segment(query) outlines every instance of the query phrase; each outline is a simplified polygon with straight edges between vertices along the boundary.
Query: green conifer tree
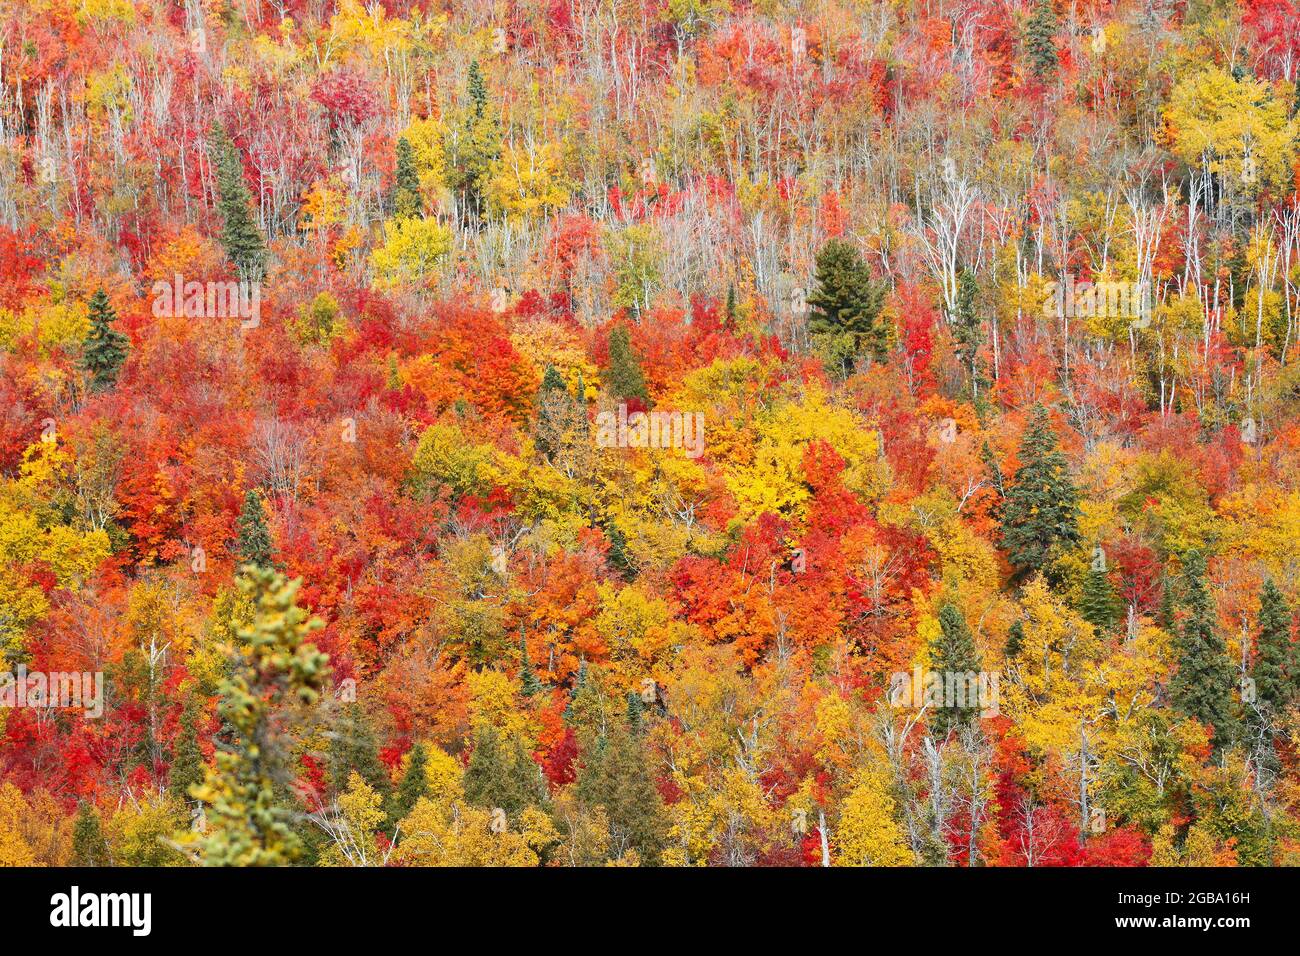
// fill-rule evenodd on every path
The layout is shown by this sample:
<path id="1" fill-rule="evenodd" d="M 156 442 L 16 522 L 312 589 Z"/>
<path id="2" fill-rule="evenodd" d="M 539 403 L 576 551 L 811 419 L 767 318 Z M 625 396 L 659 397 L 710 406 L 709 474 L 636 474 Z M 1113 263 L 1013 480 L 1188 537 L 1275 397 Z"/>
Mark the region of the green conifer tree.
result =
<path id="1" fill-rule="evenodd" d="M 1055 35 L 1058 28 L 1058 21 L 1051 0 L 1038 0 L 1026 28 L 1025 47 L 1031 68 L 1035 75 L 1045 81 L 1050 81 L 1056 74 L 1058 66 L 1058 58 L 1055 42 Z"/>
<path id="2" fill-rule="evenodd" d="M 129 344 L 128 337 L 113 327 L 117 317 L 104 290 L 100 287 L 93 295 L 89 303 L 90 326 L 83 347 L 82 366 L 91 375 L 90 385 L 91 391 L 102 391 L 113 387 L 126 360 Z"/>
<path id="3" fill-rule="evenodd" d="M 836 238 L 828 241 L 816 255 L 816 288 L 807 301 L 812 310 L 808 324 L 809 333 L 822 343 L 839 375 L 846 375 L 852 370 L 853 360 L 865 350 L 880 360 L 886 356 L 887 339 L 880 317 L 886 287 L 873 281 L 868 266 L 851 242 Z"/>
<path id="4" fill-rule="evenodd" d="M 392 787 L 388 772 L 378 756 L 379 750 L 370 718 L 358 703 L 351 702 L 344 705 L 328 749 L 328 763 L 331 788 L 336 795 L 346 792 L 349 775 L 354 771 L 384 799 L 390 794 Z"/>
<path id="5" fill-rule="evenodd" d="M 391 799 L 387 819 L 387 832 L 392 835 L 398 823 L 408 815 L 420 798 L 428 794 L 428 781 L 427 777 L 428 753 L 424 744 L 417 742 L 412 748 L 407 768 Z"/>
<path id="6" fill-rule="evenodd" d="M 607 387 L 614 397 L 621 400 L 637 399 L 648 403 L 649 397 L 644 375 L 638 358 L 631 345 L 629 332 L 624 324 L 618 324 L 609 332 L 609 366 L 606 378 Z"/>
<path id="7" fill-rule="evenodd" d="M 198 737 L 199 706 L 192 696 L 187 700 L 180 717 L 178 734 L 173 747 L 172 760 L 169 770 L 169 787 L 185 803 L 192 801 L 191 789 L 202 784 L 206 772 Z"/>
<path id="8" fill-rule="evenodd" d="M 979 396 L 983 382 L 980 373 L 978 353 L 983 341 L 983 326 L 977 311 L 978 286 L 973 273 L 968 269 L 962 269 L 958 278 L 958 292 L 952 327 L 955 352 L 968 376 L 971 396 Z"/>
<path id="9" fill-rule="evenodd" d="M 1009 659 L 1019 656 L 1023 647 L 1024 637 L 1023 623 L 1018 620 L 1012 624 L 1008 630 L 1007 638 L 1004 647 L 1004 654 Z"/>
<path id="10" fill-rule="evenodd" d="M 545 784 L 538 766 L 517 740 L 507 746 L 495 728 L 487 728 L 479 731 L 463 780 L 465 799 L 473 805 L 489 809 L 502 808 L 512 820 L 524 807 L 540 805 L 545 800 Z"/>
<path id="11" fill-rule="evenodd" d="M 1098 633 L 1109 632 L 1114 628 L 1119 618 L 1120 610 L 1118 599 L 1107 572 L 1091 565 L 1085 576 L 1080 597 L 1079 610 L 1083 618 L 1091 624 Z"/>
<path id="12" fill-rule="evenodd" d="M 261 567 L 272 567 L 272 544 L 265 514 L 260 496 L 254 491 L 250 489 L 246 494 L 243 508 L 237 522 L 237 553 L 241 563 L 255 565 Z"/>
<path id="13" fill-rule="evenodd" d="M 1211 728 L 1216 751 L 1226 748 L 1235 739 L 1237 727 L 1232 694 L 1234 683 L 1233 666 L 1227 655 L 1226 645 L 1216 626 L 1214 609 L 1204 580 L 1205 562 L 1202 556 L 1194 552 L 1188 555 L 1184 563 L 1184 605 L 1188 613 L 1177 636 L 1178 669 L 1170 684 L 1170 696 L 1175 709 Z"/>
<path id="14" fill-rule="evenodd" d="M 395 149 L 395 176 L 392 201 L 393 213 L 394 218 L 423 217 L 423 204 L 420 192 L 419 180 L 415 162 L 414 149 L 405 136 L 398 138 Z"/>
<path id="15" fill-rule="evenodd" d="M 1070 477 L 1065 457 L 1060 451 L 1045 408 L 1039 404 L 1021 442 L 1019 453 L 1020 466 L 1008 491 L 1001 512 L 1002 542 L 1010 563 L 1023 573 L 1048 569 L 1060 553 L 1078 543 L 1079 494 Z"/>
<path id="16" fill-rule="evenodd" d="M 1291 612 L 1281 592 L 1271 579 L 1266 579 L 1261 591 L 1256 653 L 1251 675 L 1255 683 L 1255 699 L 1260 708 L 1266 708 L 1270 715 L 1280 714 L 1295 704 L 1300 688 L 1300 646 L 1291 642 Z"/>
<path id="17" fill-rule="evenodd" d="M 210 143 L 218 195 L 218 206 L 223 222 L 222 243 L 229 259 L 242 281 L 259 282 L 265 274 L 266 246 L 252 214 L 252 197 L 245 181 L 242 163 L 238 150 L 223 127 L 218 124 L 212 130 Z"/>
<path id="18" fill-rule="evenodd" d="M 73 831 L 73 844 L 72 865 L 79 867 L 105 867 L 110 865 L 108 846 L 103 834 L 98 813 L 87 801 L 83 800 L 79 804 Z"/>
<path id="19" fill-rule="evenodd" d="M 253 605 L 252 623 L 240 629 L 230 675 L 220 684 L 220 714 L 233 727 L 234 739 L 229 750 L 217 750 L 215 766 L 209 768 L 195 796 L 206 804 L 207 830 L 197 845 L 198 857 L 208 866 L 275 866 L 294 862 L 302 852 L 301 839 L 293 832 L 294 814 L 280 796 L 291 775 L 288 770 L 291 739 L 286 731 L 292 717 L 317 702 L 329 675 L 328 657 L 306 639 L 323 624 L 296 604 L 301 579 L 290 581 L 277 571 L 247 565 L 237 582 L 241 593 Z"/>
<path id="20" fill-rule="evenodd" d="M 929 650 L 930 666 L 943 680 L 945 689 L 949 686 L 966 688 L 965 700 L 945 697 L 944 706 L 931 709 L 929 724 L 932 734 L 938 739 L 944 739 L 951 733 L 971 724 L 980 709 L 978 700 L 970 699 L 978 680 L 968 680 L 971 674 L 977 678 L 981 667 L 981 658 L 965 619 L 953 604 L 944 604 L 939 613 L 940 632 L 931 642 Z"/>

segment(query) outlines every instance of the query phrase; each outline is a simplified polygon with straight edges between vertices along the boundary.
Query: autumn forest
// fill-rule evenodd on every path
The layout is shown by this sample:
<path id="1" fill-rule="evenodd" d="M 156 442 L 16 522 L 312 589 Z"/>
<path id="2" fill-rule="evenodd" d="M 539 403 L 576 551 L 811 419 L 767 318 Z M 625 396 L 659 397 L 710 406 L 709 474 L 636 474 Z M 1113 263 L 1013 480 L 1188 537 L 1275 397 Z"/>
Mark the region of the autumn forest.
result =
<path id="1" fill-rule="evenodd" d="M 44 867 L 1277 867 L 1300 862 L 1300 8 L 1285 0 L 0 0 L 0 866 Z"/>

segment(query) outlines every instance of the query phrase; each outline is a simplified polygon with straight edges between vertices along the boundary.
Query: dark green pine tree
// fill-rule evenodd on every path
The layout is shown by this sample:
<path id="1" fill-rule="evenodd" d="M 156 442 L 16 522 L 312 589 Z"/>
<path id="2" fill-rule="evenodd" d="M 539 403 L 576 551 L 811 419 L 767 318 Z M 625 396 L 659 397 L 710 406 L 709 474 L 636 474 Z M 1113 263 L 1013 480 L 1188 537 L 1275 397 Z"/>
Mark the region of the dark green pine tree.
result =
<path id="1" fill-rule="evenodd" d="M 265 568 L 270 568 L 272 564 L 272 544 L 263 505 L 260 496 L 251 488 L 246 494 L 244 505 L 237 522 L 237 552 L 241 563 L 254 565 Z"/>
<path id="2" fill-rule="evenodd" d="M 978 353 L 983 341 L 983 326 L 977 311 L 978 286 L 973 273 L 968 269 L 962 269 L 959 274 L 956 305 L 952 321 L 952 330 L 955 352 L 967 375 L 971 396 L 978 396 L 983 382 L 980 375 Z"/>
<path id="3" fill-rule="evenodd" d="M 427 750 L 423 744 L 417 742 L 412 748 L 407 768 L 390 801 L 387 822 L 387 832 L 391 837 L 398 823 L 410 813 L 418 800 L 428 794 L 427 766 L 428 762 Z"/>
<path id="4" fill-rule="evenodd" d="M 358 703 L 352 702 L 344 706 L 328 748 L 327 761 L 331 789 L 336 794 L 346 792 L 350 773 L 354 771 L 383 798 L 387 799 L 392 789 L 388 771 L 378 757 L 378 748 L 369 717 Z"/>
<path id="5" fill-rule="evenodd" d="M 575 720 L 575 705 L 586 684 L 587 670 L 585 659 L 580 659 L 579 665 L 570 697 L 562 716 L 565 721 L 571 723 Z"/>
<path id="6" fill-rule="evenodd" d="M 1099 634 L 1111 631 L 1119 619 L 1120 611 L 1119 602 L 1108 574 L 1092 565 L 1088 570 L 1083 583 L 1079 605 L 1079 612 L 1085 620 L 1092 624 Z"/>
<path id="7" fill-rule="evenodd" d="M 521 627 L 520 644 L 520 673 L 521 691 L 525 696 L 532 697 L 545 691 L 545 686 L 536 675 L 529 658 L 526 640 Z"/>
<path id="8" fill-rule="evenodd" d="M 103 835 L 99 817 L 97 813 L 89 803 L 84 800 L 80 801 L 73 831 L 73 852 L 72 865 L 79 867 L 105 867 L 110 865 L 107 843 Z"/>
<path id="9" fill-rule="evenodd" d="M 1023 647 L 1024 637 L 1023 623 L 1018 620 L 1012 624 L 1008 630 L 1006 642 L 1004 646 L 1004 654 L 1009 659 L 1019 656 Z"/>
<path id="10" fill-rule="evenodd" d="M 626 696 L 626 717 L 629 729 L 635 734 L 639 734 L 643 726 L 643 717 L 646 707 L 639 694 L 634 691 L 629 691 Z"/>
<path id="11" fill-rule="evenodd" d="M 1281 592 L 1269 578 L 1261 589 L 1256 653 L 1251 675 L 1255 683 L 1255 699 L 1260 708 L 1270 715 L 1278 714 L 1290 708 L 1297 701 L 1297 693 L 1300 689 L 1300 661 L 1297 656 L 1299 645 L 1293 645 L 1291 638 L 1291 612 Z"/>
<path id="12" fill-rule="evenodd" d="M 1039 0 L 1026 26 L 1025 48 L 1031 68 L 1035 75 L 1042 80 L 1049 81 L 1056 75 L 1058 64 L 1055 37 L 1058 27 L 1058 21 L 1051 0 Z"/>
<path id="13" fill-rule="evenodd" d="M 169 784 L 173 792 L 186 802 L 191 801 L 190 788 L 202 783 L 205 775 L 205 767 L 200 746 L 198 733 L 199 709 L 196 701 L 192 696 L 186 703 L 180 716 L 179 729 L 173 748 L 171 765 L 169 769 Z"/>
<path id="14" fill-rule="evenodd" d="M 619 323 L 609 332 L 609 364 L 606 381 L 610 393 L 619 400 L 637 399 L 648 404 L 649 398 L 644 375 L 638 358 L 631 345 L 629 332 L 625 325 Z"/>
<path id="15" fill-rule="evenodd" d="M 590 726 L 578 734 L 583 747 L 576 782 L 576 792 L 580 801 L 588 807 L 603 806 L 609 820 L 612 856 L 617 858 L 630 849 L 635 849 L 643 865 L 658 865 L 667 837 L 667 823 L 660 795 L 656 787 L 641 738 L 623 721 L 613 718 L 605 723 L 603 735 Z"/>
<path id="16" fill-rule="evenodd" d="M 82 363 L 83 367 L 91 376 L 90 386 L 92 391 L 102 391 L 110 388 L 115 384 L 126 359 L 129 343 L 128 337 L 112 326 L 118 318 L 104 290 L 99 287 L 90 300 L 89 307 L 90 328 L 84 341 Z"/>
<path id="17" fill-rule="evenodd" d="M 831 359 L 842 375 L 851 371 L 853 360 L 865 350 L 880 360 L 885 357 L 887 349 L 886 335 L 879 321 L 886 287 L 873 281 L 868 266 L 851 242 L 836 238 L 828 241 L 816 255 L 816 288 L 807 301 L 812 309 L 807 329 L 813 336 L 824 337 L 831 349 Z"/>
<path id="18" fill-rule="evenodd" d="M 1047 570 L 1061 552 L 1078 543 L 1079 494 L 1070 477 L 1065 457 L 1060 451 L 1045 408 L 1039 404 L 1021 442 L 1019 453 L 1020 466 L 1006 495 L 1001 511 L 1002 543 L 1010 562 L 1020 573 Z"/>
<path id="19" fill-rule="evenodd" d="M 1176 639 L 1178 669 L 1170 684 L 1170 696 L 1175 709 L 1212 729 L 1214 746 L 1217 752 L 1230 745 L 1235 738 L 1237 728 L 1233 710 L 1234 668 L 1227 655 L 1225 642 L 1215 626 L 1215 612 L 1204 580 L 1205 562 L 1202 556 L 1194 552 L 1188 555 L 1184 563 L 1184 606 L 1188 612 Z"/>
<path id="20" fill-rule="evenodd" d="M 945 604 L 939 612 L 940 632 L 930 644 L 929 653 L 931 670 L 938 673 L 945 686 L 965 686 L 969 692 L 976 686 L 975 682 L 964 680 L 969 675 L 978 675 L 981 665 L 981 658 L 965 619 L 953 604 Z M 952 732 L 970 724 L 980 709 L 978 700 L 971 700 L 968 692 L 965 700 L 945 698 L 943 706 L 931 710 L 930 727 L 935 738 L 945 738 Z"/>
<path id="21" fill-rule="evenodd" d="M 524 808 L 541 804 L 545 798 L 545 784 L 538 766 L 517 740 L 507 749 L 496 729 L 488 728 L 479 732 L 463 780 L 465 797 L 470 804 L 488 809 L 503 808 L 511 820 Z"/>
<path id="22" fill-rule="evenodd" d="M 725 304 L 724 319 L 723 323 L 725 327 L 730 328 L 734 327 L 737 316 L 737 302 L 736 291 L 734 283 L 729 283 L 727 293 Z"/>
<path id="23" fill-rule="evenodd" d="M 238 150 L 223 127 L 218 124 L 211 131 L 211 144 L 218 196 L 218 205 L 223 221 L 222 242 L 228 257 L 243 281 L 260 281 L 265 272 L 266 245 L 252 215 L 252 197 L 245 181 L 242 163 Z"/>
<path id="24" fill-rule="evenodd" d="M 480 67 L 476 59 L 470 65 L 467 86 L 469 108 L 452 133 L 444 140 L 446 184 L 457 193 L 465 213 L 478 217 L 483 212 L 483 188 L 489 176 L 492 164 L 500 154 L 501 142 L 500 123 L 495 111 L 489 108 L 489 93 Z"/>
<path id="25" fill-rule="evenodd" d="M 398 138 L 395 149 L 395 177 L 392 200 L 393 214 L 395 218 L 421 217 L 423 213 L 423 203 L 420 193 L 419 180 L 415 163 L 414 150 L 409 141 L 404 136 Z"/>

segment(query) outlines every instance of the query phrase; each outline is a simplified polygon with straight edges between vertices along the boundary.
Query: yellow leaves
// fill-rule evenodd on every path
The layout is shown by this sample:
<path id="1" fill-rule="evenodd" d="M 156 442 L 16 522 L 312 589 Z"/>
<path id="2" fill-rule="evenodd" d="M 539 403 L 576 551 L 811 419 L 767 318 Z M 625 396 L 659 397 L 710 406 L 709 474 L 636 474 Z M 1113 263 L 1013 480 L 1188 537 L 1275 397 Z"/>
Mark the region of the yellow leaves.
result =
<path id="1" fill-rule="evenodd" d="M 846 467 L 842 477 L 846 488 L 868 498 L 883 490 L 884 468 L 878 460 L 878 435 L 848 409 L 831 403 L 824 389 L 816 383 L 808 383 L 800 399 L 780 402 L 758 417 L 755 423 L 757 441 L 751 460 L 738 467 L 734 462 L 727 470 L 727 485 L 739 505 L 741 519 L 747 521 L 769 512 L 801 520 L 810 494 L 803 475 L 802 463 L 806 448 L 814 441 L 825 441 L 844 459 Z"/>
<path id="2" fill-rule="evenodd" d="M 1166 137 L 1173 152 L 1189 166 L 1198 167 L 1234 182 L 1237 190 L 1251 196 L 1265 185 L 1287 181 L 1295 155 L 1295 123 L 1287 120 L 1286 105 L 1274 98 L 1268 85 L 1247 75 L 1237 80 L 1218 67 L 1210 67 L 1179 82 L 1172 92 L 1166 112 Z"/>
<path id="3" fill-rule="evenodd" d="M 391 288 L 404 284 L 424 284 L 431 278 L 435 268 L 450 253 L 452 240 L 450 231 L 433 219 L 413 218 L 386 221 L 384 225 L 385 237 L 384 244 L 372 252 L 371 259 L 375 286 L 383 288 Z"/>
<path id="4" fill-rule="evenodd" d="M 313 185 L 302 195 L 301 226 L 305 231 L 319 235 L 345 220 L 347 202 L 340 179 L 334 178 L 328 181 L 316 180 Z"/>
<path id="5" fill-rule="evenodd" d="M 80 8 L 77 12 L 76 19 L 82 24 L 93 21 L 115 21 L 124 26 L 134 25 L 136 18 L 136 12 L 132 0 L 80 0 Z"/>
<path id="6" fill-rule="evenodd" d="M 380 862 L 375 842 L 375 834 L 385 819 L 381 796 L 354 770 L 349 773 L 347 790 L 337 798 L 338 813 L 329 830 L 334 841 L 321 855 L 320 862 L 322 866 L 370 866 Z"/>
<path id="7" fill-rule="evenodd" d="M 665 600 L 649 594 L 638 583 L 616 589 L 606 583 L 598 586 L 601 608 L 595 622 L 596 630 L 609 648 L 614 659 L 627 661 L 635 665 L 628 676 L 634 679 L 663 658 L 673 646 L 685 644 L 691 639 L 694 629 L 684 622 L 674 620 L 673 610 Z"/>
<path id="8" fill-rule="evenodd" d="M 0 349 L 11 351 L 20 339 L 32 338 L 39 344 L 41 359 L 48 359 L 55 350 L 72 352 L 80 348 L 90 327 L 86 303 L 65 300 L 61 302 L 43 301 L 29 304 L 20 312 L 0 308 Z"/>
<path id="9" fill-rule="evenodd" d="M 23 867 L 40 865 L 32 848 L 28 843 L 23 831 L 28 809 L 26 802 L 17 787 L 11 783 L 7 782 L 0 786 L 0 867 Z"/>
<path id="10" fill-rule="evenodd" d="M 506 145 L 492 167 L 486 189 L 487 198 L 491 207 L 513 219 L 536 220 L 567 205 L 572 184 L 562 175 L 563 149 L 560 143 L 546 143 L 539 147 Z"/>
<path id="11" fill-rule="evenodd" d="M 530 719 L 516 704 L 519 692 L 519 683 L 501 671 L 486 669 L 466 673 L 466 684 L 471 698 L 470 711 L 472 728 L 477 733 L 487 728 L 496 728 L 505 739 L 523 739 L 530 742 L 534 735 Z"/>
<path id="12" fill-rule="evenodd" d="M 1295 542 L 1300 539 L 1300 493 L 1275 487 L 1250 484 L 1224 497 L 1219 503 L 1222 533 L 1221 544 L 1224 553 L 1251 556 L 1263 561 L 1271 573 L 1281 578 L 1288 578 L 1297 561 Z"/>
<path id="13" fill-rule="evenodd" d="M 520 355 L 530 362 L 540 382 L 548 365 L 554 367 L 563 378 L 569 394 L 586 402 L 594 401 L 599 391 L 599 369 L 590 359 L 580 338 L 571 328 L 559 322 L 543 319 L 527 319 L 518 323 L 510 333 L 511 344 Z M 580 379 L 585 390 L 582 396 L 576 395 Z"/>
<path id="14" fill-rule="evenodd" d="M 542 853 L 560 841 L 550 817 L 535 807 L 525 808 L 515 820 L 507 819 L 507 829 L 502 832 L 493 832 L 491 811 L 456 803 L 444 803 L 426 798 L 418 800 L 415 807 L 401 822 L 401 834 L 392 862 L 406 866 L 457 866 L 532 867 L 540 863 Z"/>
<path id="15" fill-rule="evenodd" d="M 855 787 L 844 802 L 837 830 L 833 833 L 832 862 L 834 866 L 914 866 L 918 862 L 905 841 L 903 832 L 895 818 L 896 804 L 890 793 L 889 776 L 881 770 L 865 769 L 858 773 Z"/>
<path id="16" fill-rule="evenodd" d="M 442 186 L 445 161 L 445 152 L 443 142 L 445 127 L 439 120 L 431 118 L 415 118 L 402 134 L 411 146 L 414 163 L 422 195 L 428 196 Z"/>
<path id="17" fill-rule="evenodd" d="M 463 767 L 459 761 L 435 745 L 426 744 L 426 763 L 425 774 L 429 797 L 437 802 L 449 803 L 463 798 Z M 409 762 L 409 755 L 404 762 Z"/>
<path id="18" fill-rule="evenodd" d="M 422 433 L 412 460 L 412 481 L 420 488 L 430 494 L 436 494 L 444 488 L 455 497 L 486 492 L 493 449 L 472 443 L 455 423 L 434 423 Z"/>

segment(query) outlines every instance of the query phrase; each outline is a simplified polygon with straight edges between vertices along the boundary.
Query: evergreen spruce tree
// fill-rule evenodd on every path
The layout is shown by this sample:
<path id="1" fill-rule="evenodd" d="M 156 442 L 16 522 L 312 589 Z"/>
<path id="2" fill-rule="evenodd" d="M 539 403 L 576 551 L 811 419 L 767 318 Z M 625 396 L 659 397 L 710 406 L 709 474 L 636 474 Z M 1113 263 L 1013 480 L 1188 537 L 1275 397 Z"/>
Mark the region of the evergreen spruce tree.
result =
<path id="1" fill-rule="evenodd" d="M 729 283 L 726 298 L 724 316 L 724 325 L 729 328 L 734 327 L 737 316 L 737 304 L 736 291 L 734 283 Z"/>
<path id="2" fill-rule="evenodd" d="M 1079 494 L 1069 475 L 1066 459 L 1060 451 L 1045 408 L 1038 405 L 1022 440 L 1019 452 L 1020 466 L 1008 491 L 1001 510 L 1002 543 L 1011 564 L 1022 573 L 1048 569 L 1061 552 L 1078 543 Z"/>
<path id="3" fill-rule="evenodd" d="M 262 567 L 272 567 L 272 544 L 265 514 L 260 496 L 254 491 L 250 489 L 246 494 L 244 505 L 237 522 L 237 553 L 242 564 L 250 564 Z"/>
<path id="4" fill-rule="evenodd" d="M 222 242 L 228 258 L 243 281 L 260 281 L 265 272 L 266 245 L 252 215 L 252 197 L 244 178 L 242 163 L 238 150 L 222 126 L 216 125 L 211 133 L 211 144 L 218 196 L 218 206 L 223 222 Z"/>
<path id="5" fill-rule="evenodd" d="M 657 865 L 667 838 L 667 822 L 642 741 L 626 722 L 613 718 L 605 723 L 603 734 L 590 724 L 578 735 L 583 747 L 576 782 L 576 792 L 583 805 L 603 807 L 609 822 L 611 841 L 611 856 L 617 858 L 630 849 L 635 849 L 643 865 Z"/>
<path id="6" fill-rule="evenodd" d="M 334 794 L 346 792 L 349 774 L 355 770 L 363 780 L 384 799 L 390 794 L 392 787 L 388 772 L 378 756 L 378 747 L 369 717 L 358 703 L 352 702 L 344 706 L 328 750 L 329 783 Z"/>
<path id="7" fill-rule="evenodd" d="M 583 691 L 586 682 L 587 668 L 585 659 L 580 659 L 578 669 L 570 695 L 570 698 L 562 715 L 565 721 L 571 723 L 575 720 L 575 703 Z"/>
<path id="8" fill-rule="evenodd" d="M 1250 674 L 1255 683 L 1255 699 L 1258 706 L 1271 716 L 1282 713 L 1295 703 L 1300 685 L 1300 663 L 1297 659 L 1297 646 L 1290 641 L 1291 613 L 1281 592 L 1269 578 L 1264 583 L 1261 592 L 1255 660 Z"/>
<path id="9" fill-rule="evenodd" d="M 495 728 L 485 728 L 476 735 L 476 742 L 463 778 L 464 793 L 467 801 L 473 805 L 488 809 L 503 808 L 512 820 L 523 808 L 541 804 L 545 797 L 545 785 L 540 773 L 540 769 L 517 740 L 508 749 Z"/>
<path id="10" fill-rule="evenodd" d="M 526 640 L 521 627 L 520 644 L 520 652 L 521 658 L 520 673 L 521 691 L 526 696 L 531 697 L 543 692 L 546 688 L 536 675 L 533 669 L 529 658 Z"/>
<path id="11" fill-rule="evenodd" d="M 195 796 L 206 804 L 207 829 L 196 847 L 205 866 L 275 866 L 295 862 L 302 853 L 302 840 L 294 831 L 295 813 L 282 797 L 292 773 L 288 769 L 291 741 L 285 729 L 293 715 L 306 715 L 319 698 L 329 674 L 328 657 L 306 640 L 322 623 L 295 603 L 301 580 L 290 581 L 271 569 L 252 567 L 238 579 L 240 592 L 253 606 L 252 622 L 237 633 L 241 646 L 228 677 L 220 684 L 220 714 L 232 726 L 233 740 L 229 748 L 218 750 L 214 767 L 209 767 Z"/>
<path id="12" fill-rule="evenodd" d="M 73 842 L 72 865 L 78 867 L 105 867 L 110 865 L 107 843 L 103 835 L 99 817 L 93 807 L 86 801 L 82 800 L 79 805 L 73 831 Z"/>
<path id="13" fill-rule="evenodd" d="M 1036 76 L 1045 81 L 1049 81 L 1057 74 L 1058 60 L 1055 43 L 1055 36 L 1058 26 L 1058 22 L 1051 0 L 1038 0 L 1026 28 L 1025 47 L 1031 68 Z"/>
<path id="14" fill-rule="evenodd" d="M 1083 618 L 1095 627 L 1098 633 L 1110 632 L 1119 620 L 1120 609 L 1117 597 L 1107 572 L 1091 566 L 1084 579 L 1080 600 L 1079 610 Z"/>
<path id="15" fill-rule="evenodd" d="M 178 734 L 173 749 L 171 765 L 169 769 L 169 787 L 185 803 L 192 801 L 191 788 L 203 783 L 205 769 L 198 735 L 199 707 L 192 696 L 187 700 L 180 717 Z"/>
<path id="16" fill-rule="evenodd" d="M 619 324 L 613 328 L 609 334 L 609 366 L 607 376 L 607 387 L 612 395 L 619 400 L 637 399 L 648 404 L 649 398 L 644 375 L 638 358 L 631 346 L 629 333 L 625 325 Z"/>
<path id="17" fill-rule="evenodd" d="M 645 705 L 638 694 L 634 691 L 629 691 L 626 696 L 626 718 L 629 729 L 635 734 L 639 734 L 642 730 Z"/>
<path id="18" fill-rule="evenodd" d="M 1222 750 L 1234 740 L 1237 727 L 1233 712 L 1233 666 L 1227 655 L 1225 643 L 1216 626 L 1214 609 L 1204 580 L 1205 564 L 1203 557 L 1193 551 L 1184 562 L 1184 604 L 1188 613 L 1177 636 L 1178 669 L 1170 685 L 1170 695 L 1174 708 L 1212 729 L 1215 750 Z"/>
<path id="19" fill-rule="evenodd" d="M 968 376 L 971 395 L 978 396 L 983 383 L 980 376 L 978 353 L 983 341 L 983 328 L 976 306 L 978 287 L 973 273 L 968 269 L 962 269 L 958 278 L 958 292 L 952 327 L 955 350 L 957 356 Z"/>
<path id="20" fill-rule="evenodd" d="M 880 319 L 886 287 L 873 281 L 867 265 L 851 242 L 836 238 L 828 241 L 816 255 L 815 291 L 807 300 L 812 309 L 808 324 L 809 333 L 823 342 L 834 365 L 843 376 L 851 370 L 854 359 L 865 349 L 878 359 L 885 358 L 887 342 Z"/>
<path id="21" fill-rule="evenodd" d="M 1018 620 L 1012 624 L 1008 630 L 1007 638 L 1004 647 L 1004 654 L 1009 659 L 1019 656 L 1023 647 L 1024 637 L 1023 623 Z"/>
<path id="22" fill-rule="evenodd" d="M 428 794 L 428 783 L 427 776 L 428 754 L 424 744 L 417 742 L 412 748 L 407 768 L 390 801 L 387 823 L 387 832 L 392 835 L 398 823 L 410 813 L 418 800 Z"/>
<path id="23" fill-rule="evenodd" d="M 394 218 L 423 217 L 423 204 L 420 192 L 419 181 L 415 163 L 414 150 L 407 138 L 403 136 L 398 138 L 395 149 L 396 166 L 392 202 Z"/>
<path id="24" fill-rule="evenodd" d="M 90 385 L 91 391 L 102 391 L 110 388 L 114 385 L 125 362 L 129 346 L 129 338 L 112 326 L 118 319 L 104 290 L 99 287 L 89 302 L 90 327 L 83 346 L 82 366 L 91 376 Z"/>
<path id="25" fill-rule="evenodd" d="M 944 682 L 944 686 L 962 686 L 967 688 L 966 700 L 944 698 L 944 706 L 932 710 L 929 725 L 934 736 L 938 739 L 946 738 L 950 733 L 969 725 L 979 711 L 979 701 L 970 699 L 970 694 L 978 682 L 965 680 L 968 675 L 978 675 L 981 667 L 981 658 L 965 619 L 953 604 L 944 604 L 939 613 L 940 632 L 931 643 L 929 650 L 930 666 Z"/>
<path id="26" fill-rule="evenodd" d="M 446 158 L 444 175 L 447 184 L 459 197 L 462 208 L 467 215 L 477 218 L 482 215 L 484 206 L 483 190 L 490 174 L 491 166 L 501 152 L 501 130 L 499 120 L 490 106 L 488 91 L 479 64 L 476 59 L 470 64 L 467 91 L 469 104 L 466 112 L 451 134 L 444 139 Z"/>

